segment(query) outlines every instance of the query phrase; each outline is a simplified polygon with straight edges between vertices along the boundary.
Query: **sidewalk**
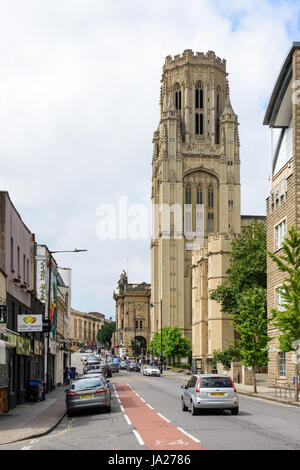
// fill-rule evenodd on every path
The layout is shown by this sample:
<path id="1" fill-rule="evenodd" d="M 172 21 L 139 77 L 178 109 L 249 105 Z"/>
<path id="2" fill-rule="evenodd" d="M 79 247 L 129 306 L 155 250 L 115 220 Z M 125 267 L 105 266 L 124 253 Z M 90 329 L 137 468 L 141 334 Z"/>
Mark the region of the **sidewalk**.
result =
<path id="1" fill-rule="evenodd" d="M 29 439 L 49 433 L 59 422 L 64 416 L 66 412 L 65 403 L 65 391 L 66 385 L 58 386 L 58 387 L 46 394 L 46 400 L 38 402 L 29 402 L 15 407 L 7 413 L 0 414 L 0 445 L 6 444 L 25 439 Z"/>
<path id="2" fill-rule="evenodd" d="M 279 403 L 300 407 L 300 402 L 296 402 L 291 400 L 278 397 L 275 397 L 275 393 L 274 388 L 267 387 L 267 374 L 257 374 L 257 391 L 256 395 L 253 391 L 253 385 L 246 385 L 234 383 L 238 394 L 248 396 L 250 397 L 263 399 Z M 180 373 L 166 370 L 168 371 L 163 371 L 163 375 L 169 376 L 173 376 L 175 378 L 180 379 L 184 382 L 188 381 L 190 376 L 184 372 Z"/>

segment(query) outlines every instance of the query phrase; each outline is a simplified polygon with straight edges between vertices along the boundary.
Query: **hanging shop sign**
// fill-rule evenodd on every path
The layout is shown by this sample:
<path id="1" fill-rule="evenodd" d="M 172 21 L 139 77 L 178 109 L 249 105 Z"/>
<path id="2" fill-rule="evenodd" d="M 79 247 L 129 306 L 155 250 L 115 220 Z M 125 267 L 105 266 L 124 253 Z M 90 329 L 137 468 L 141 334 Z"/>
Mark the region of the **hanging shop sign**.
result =
<path id="1" fill-rule="evenodd" d="M 43 331 L 43 316 L 40 314 L 36 315 L 30 314 L 26 315 L 18 315 L 18 332 L 39 332 Z"/>

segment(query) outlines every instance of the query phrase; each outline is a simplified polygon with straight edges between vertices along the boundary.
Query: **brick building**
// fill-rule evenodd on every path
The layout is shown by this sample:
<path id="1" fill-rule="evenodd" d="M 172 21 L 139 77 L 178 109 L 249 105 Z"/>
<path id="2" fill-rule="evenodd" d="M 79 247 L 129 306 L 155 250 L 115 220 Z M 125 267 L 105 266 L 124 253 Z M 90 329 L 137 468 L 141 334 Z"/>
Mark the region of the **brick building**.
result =
<path id="1" fill-rule="evenodd" d="M 284 62 L 277 79 L 268 105 L 263 124 L 269 126 L 271 134 L 271 155 L 270 168 L 271 182 L 270 195 L 267 199 L 267 249 L 277 255 L 281 254 L 282 241 L 288 230 L 293 224 L 300 233 L 300 141 L 299 137 L 300 127 L 300 113 L 299 98 L 293 88 L 299 86 L 300 74 L 300 42 L 295 42 L 292 46 Z M 294 365 L 292 361 L 292 353 L 286 353 L 279 350 L 277 338 L 278 332 L 274 327 L 269 326 L 269 336 L 274 338 L 270 343 L 268 380 L 270 385 L 279 382 L 291 383 L 294 375 Z M 278 289 L 284 280 L 284 274 L 280 272 L 274 262 L 268 258 L 267 275 L 268 315 L 273 308 L 281 309 L 281 298 Z"/>

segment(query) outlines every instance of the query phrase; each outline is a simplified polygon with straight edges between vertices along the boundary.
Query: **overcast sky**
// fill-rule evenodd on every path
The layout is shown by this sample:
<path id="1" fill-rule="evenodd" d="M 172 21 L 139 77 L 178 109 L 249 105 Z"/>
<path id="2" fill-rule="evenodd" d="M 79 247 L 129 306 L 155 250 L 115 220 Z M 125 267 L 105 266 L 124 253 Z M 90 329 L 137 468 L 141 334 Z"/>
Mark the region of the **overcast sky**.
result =
<path id="1" fill-rule="evenodd" d="M 227 63 L 232 104 L 240 122 L 242 214 L 265 215 L 265 201 L 269 188 L 269 131 L 262 123 L 268 100 L 282 64 L 293 41 L 299 40 L 299 1 L 237 0 L 209 1 L 199 0 L 84 0 L 0 0 L 0 188 L 7 191 L 25 223 L 36 236 L 36 240 L 54 250 L 88 249 L 88 253 L 56 255 L 57 264 L 73 268 L 72 306 L 83 311 L 100 311 L 108 317 L 115 314 L 112 292 L 123 269 L 128 270 L 130 283 L 150 282 L 150 238 L 141 240 L 99 240 L 96 231 L 99 220 L 97 210 L 100 204 L 112 204 L 118 208 L 119 196 L 127 196 L 129 204 L 145 204 L 150 210 L 152 138 L 159 122 L 159 99 L 162 68 L 166 56 L 182 53 L 186 49 L 201 52 L 212 50 Z"/>

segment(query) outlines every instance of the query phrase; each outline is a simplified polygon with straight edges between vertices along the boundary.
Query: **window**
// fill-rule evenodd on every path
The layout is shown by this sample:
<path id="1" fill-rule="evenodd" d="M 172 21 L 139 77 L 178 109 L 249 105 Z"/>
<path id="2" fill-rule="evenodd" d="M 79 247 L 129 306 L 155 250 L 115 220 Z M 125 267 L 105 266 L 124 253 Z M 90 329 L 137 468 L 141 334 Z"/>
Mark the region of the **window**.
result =
<path id="1" fill-rule="evenodd" d="M 276 290 L 276 306 L 277 310 L 282 311 L 286 310 L 285 309 L 283 305 L 284 299 L 283 300 L 283 295 L 280 290 L 280 288 Z"/>
<path id="2" fill-rule="evenodd" d="M 282 241 L 286 234 L 286 220 L 283 221 L 275 227 L 275 249 L 278 250 L 282 247 Z"/>
<path id="3" fill-rule="evenodd" d="M 143 327 L 143 323 L 144 322 L 140 321 L 140 329 L 144 328 Z"/>
<path id="4" fill-rule="evenodd" d="M 214 207 L 214 193 L 213 188 L 211 185 L 208 189 L 208 207 Z"/>
<path id="5" fill-rule="evenodd" d="M 204 131 L 204 127 L 203 114 L 201 113 L 196 113 L 195 116 L 195 134 L 198 135 L 203 135 Z"/>
<path id="6" fill-rule="evenodd" d="M 203 204 L 203 200 L 202 187 L 200 186 L 198 186 L 197 191 L 197 204 Z"/>
<path id="7" fill-rule="evenodd" d="M 208 213 L 208 232 L 213 232 L 214 230 L 214 214 L 212 213 Z"/>
<path id="8" fill-rule="evenodd" d="M 20 277 L 20 249 L 21 248 L 17 247 L 17 267 L 18 277 Z"/>
<path id="9" fill-rule="evenodd" d="M 14 271 L 14 242 L 12 237 L 11 240 L 11 271 Z"/>
<path id="10" fill-rule="evenodd" d="M 138 329 L 138 320 L 136 320 L 135 323 L 135 328 Z"/>
<path id="11" fill-rule="evenodd" d="M 23 280 L 25 283 L 26 279 L 26 257 L 27 256 L 23 255 Z"/>
<path id="12" fill-rule="evenodd" d="M 216 104 L 216 131 L 215 129 L 216 137 L 216 144 L 218 145 L 220 142 L 220 118 L 219 120 L 220 114 L 220 110 L 221 104 L 220 97 L 220 93 L 219 89 L 217 93 Z"/>
<path id="13" fill-rule="evenodd" d="M 286 375 L 286 353 L 284 352 L 280 352 L 279 355 L 279 377 L 285 377 Z"/>
<path id="14" fill-rule="evenodd" d="M 185 193 L 185 204 L 191 204 L 191 190 L 190 186 L 187 186 Z"/>
<path id="15" fill-rule="evenodd" d="M 175 88 L 175 106 L 177 110 L 181 110 L 181 91 L 179 83 L 176 83 Z"/>
<path id="16" fill-rule="evenodd" d="M 195 109 L 203 109 L 203 87 L 202 82 L 198 81 L 195 88 Z"/>

